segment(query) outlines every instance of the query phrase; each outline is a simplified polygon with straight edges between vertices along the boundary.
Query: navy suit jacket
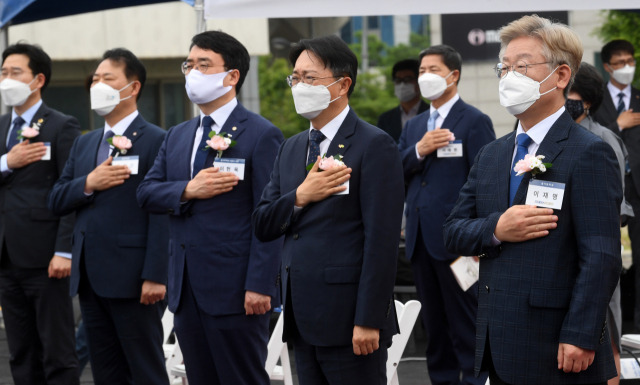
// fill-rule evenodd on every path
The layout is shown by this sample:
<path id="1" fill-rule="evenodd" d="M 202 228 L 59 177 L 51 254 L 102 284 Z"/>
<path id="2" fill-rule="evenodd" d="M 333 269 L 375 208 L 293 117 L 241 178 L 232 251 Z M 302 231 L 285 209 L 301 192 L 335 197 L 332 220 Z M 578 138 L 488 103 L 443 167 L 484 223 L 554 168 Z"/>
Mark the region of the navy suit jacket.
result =
<path id="1" fill-rule="evenodd" d="M 4 243 L 14 265 L 23 268 L 47 268 L 55 252 L 71 252 L 71 238 L 73 226 L 73 215 L 60 217 L 47 208 L 47 195 L 62 172 L 70 150 L 75 138 L 80 135 L 80 128 L 77 119 L 59 112 L 50 108 L 43 103 L 34 116 L 30 125 L 42 119 L 39 135 L 29 141 L 33 142 L 51 142 L 51 159 L 47 161 L 38 161 L 16 170 L 4 177 L 0 176 L 0 242 Z M 12 126 L 10 113 L 0 117 L 0 154 L 7 153 L 6 140 Z M 0 246 L 0 259 L 2 254 L 2 249 Z"/>
<path id="2" fill-rule="evenodd" d="M 517 243 L 504 242 L 494 247 L 493 236 L 499 217 L 508 209 L 510 171 L 515 143 L 515 133 L 511 133 L 486 146 L 481 150 L 451 214 L 445 224 L 445 238 L 448 249 L 456 254 L 480 256 L 480 268 L 475 369 L 478 374 L 488 338 L 495 370 L 501 379 L 513 384 L 570 384 L 603 382 L 616 375 L 606 323 L 606 314 L 609 301 L 618 281 L 621 268 L 619 214 L 622 191 L 616 157 L 610 146 L 577 124 L 565 112 L 553 125 L 536 152 L 554 165 L 536 179 L 564 183 L 565 189 L 561 210 L 554 210 L 558 218 L 557 227 L 544 237 Z M 585 372 L 565 373 L 557 368 L 558 343 L 565 343 L 595 351 L 595 361 Z M 516 195 L 513 204 L 524 204 L 531 175 L 526 173 Z"/>
<path id="3" fill-rule="evenodd" d="M 221 129 L 221 133 L 230 133 L 237 144 L 223 152 L 223 158 L 234 158 L 245 159 L 244 180 L 238 182 L 232 191 L 209 199 L 180 202 L 184 190 L 191 177 L 191 157 L 196 131 L 200 123 L 198 117 L 178 125 L 170 129 L 153 166 L 138 190 L 138 199 L 141 206 L 150 212 L 170 214 L 171 232 L 169 276 L 169 309 L 175 312 L 179 306 L 185 267 L 198 305 L 208 314 L 219 315 L 244 314 L 244 299 L 246 290 L 272 296 L 272 306 L 279 306 L 278 268 L 280 263 L 281 240 L 267 243 L 258 241 L 253 235 L 251 228 L 251 215 L 268 180 L 278 148 L 283 139 L 281 131 L 267 120 L 238 104 Z M 213 162 L 215 152 L 211 150 L 207 163 L 210 167 Z"/>
<path id="4" fill-rule="evenodd" d="M 407 258 L 412 259 L 417 239 L 421 237 L 430 256 L 440 261 L 453 260 L 460 255 L 447 252 L 442 235 L 442 227 L 454 204 L 481 147 L 496 139 L 491 119 L 474 107 L 459 99 L 452 107 L 442 125 L 443 128 L 448 128 L 463 145 L 463 157 L 437 158 L 437 152 L 428 155 L 422 160 L 418 160 L 415 148 L 416 143 L 427 133 L 427 123 L 431 111 L 425 112 L 408 121 L 400 139 L 399 147 L 403 163 L 405 180 L 408 185 L 406 201 L 406 224 L 405 233 Z"/>
<path id="5" fill-rule="evenodd" d="M 403 128 L 402 124 L 401 109 L 402 107 L 399 105 L 385 112 L 380 115 L 378 121 L 377 126 L 381 129 L 386 132 L 397 142 L 399 141 Z M 418 110 L 418 114 L 428 110 L 430 106 L 429 104 L 420 99 L 419 104 Z"/>
<path id="6" fill-rule="evenodd" d="M 307 176 L 306 167 L 309 132 L 305 130 L 284 142 L 278 154 L 271 179 L 253 216 L 254 230 L 258 238 L 266 241 L 285 236 L 282 261 L 283 298 L 287 298 L 288 282 L 296 325 L 303 339 L 314 346 L 351 346 L 354 325 L 366 326 L 380 329 L 380 340 L 389 339 L 398 331 L 393 300 L 393 294 L 404 191 L 400 157 L 395 142 L 381 130 L 361 120 L 350 110 L 328 148 L 327 155 L 343 154 L 345 164 L 353 170 L 349 182 L 349 194 L 335 195 L 308 205 L 294 216 L 295 191 Z"/>
<path id="7" fill-rule="evenodd" d="M 147 122 L 138 114 L 123 134 L 132 141 L 132 146 L 125 156 L 139 156 L 138 175 L 132 175 L 121 185 L 86 196 L 84 190 L 87 175 L 95 169 L 98 149 L 104 133 L 102 129 L 92 131 L 78 138 L 72 147 L 68 161 L 60 178 L 56 183 L 49 197 L 49 207 L 59 215 L 76 212 L 76 221 L 73 234 L 73 255 L 70 294 L 76 295 L 80 279 L 80 264 L 82 258 L 91 287 L 100 296 L 108 298 L 140 298 L 143 280 L 149 280 L 163 284 L 167 283 L 168 237 L 168 220 L 166 215 L 151 215 L 139 208 L 136 198 L 136 189 L 152 165 L 165 134 L 164 130 Z"/>

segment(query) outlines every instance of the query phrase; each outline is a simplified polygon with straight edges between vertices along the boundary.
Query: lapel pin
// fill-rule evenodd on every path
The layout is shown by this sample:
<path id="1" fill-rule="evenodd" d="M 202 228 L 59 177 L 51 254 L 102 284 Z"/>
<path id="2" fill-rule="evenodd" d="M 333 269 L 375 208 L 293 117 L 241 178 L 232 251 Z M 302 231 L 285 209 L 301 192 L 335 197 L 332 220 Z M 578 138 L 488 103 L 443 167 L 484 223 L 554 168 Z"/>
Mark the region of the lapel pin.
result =
<path id="1" fill-rule="evenodd" d="M 237 127 L 235 126 L 231 128 L 233 129 L 231 130 L 236 131 L 237 129 Z"/>
<path id="2" fill-rule="evenodd" d="M 342 149 L 343 147 L 344 149 L 344 145 L 343 144 L 339 144 L 338 147 Z"/>
<path id="3" fill-rule="evenodd" d="M 137 132 L 133 132 L 133 134 L 131 135 L 136 136 L 137 134 Z"/>

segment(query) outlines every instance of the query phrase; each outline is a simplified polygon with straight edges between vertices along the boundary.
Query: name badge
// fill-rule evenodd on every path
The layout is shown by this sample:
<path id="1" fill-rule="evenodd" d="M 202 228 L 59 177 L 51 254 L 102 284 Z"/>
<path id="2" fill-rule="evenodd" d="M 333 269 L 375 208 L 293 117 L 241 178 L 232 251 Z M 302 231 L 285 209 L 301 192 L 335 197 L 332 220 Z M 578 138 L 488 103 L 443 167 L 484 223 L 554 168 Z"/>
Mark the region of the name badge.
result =
<path id="1" fill-rule="evenodd" d="M 236 175 L 240 180 L 244 180 L 245 164 L 245 159 L 225 158 L 216 158 L 214 162 L 214 166 L 219 168 L 220 172 L 230 172 Z"/>
<path id="2" fill-rule="evenodd" d="M 45 142 L 43 143 L 45 146 L 46 150 L 45 155 L 40 160 L 47 161 L 51 159 L 51 143 L 49 142 Z"/>
<path id="3" fill-rule="evenodd" d="M 462 157 L 463 155 L 463 145 L 461 140 L 451 141 L 447 146 L 437 149 L 437 158 Z"/>
<path id="4" fill-rule="evenodd" d="M 332 194 L 335 195 L 348 195 L 349 193 L 349 180 L 346 181 L 346 182 L 341 185 L 342 186 L 346 186 L 346 190 Z"/>
<path id="5" fill-rule="evenodd" d="M 120 155 L 112 159 L 112 165 L 123 165 L 127 166 L 130 170 L 132 175 L 137 175 L 138 173 L 139 159 L 139 155 L 129 156 L 122 156 Z"/>
<path id="6" fill-rule="evenodd" d="M 529 183 L 526 200 L 526 205 L 535 205 L 539 207 L 550 208 L 560 210 L 562 205 L 565 188 L 565 184 L 563 183 L 544 181 L 535 179 L 531 179 Z"/>

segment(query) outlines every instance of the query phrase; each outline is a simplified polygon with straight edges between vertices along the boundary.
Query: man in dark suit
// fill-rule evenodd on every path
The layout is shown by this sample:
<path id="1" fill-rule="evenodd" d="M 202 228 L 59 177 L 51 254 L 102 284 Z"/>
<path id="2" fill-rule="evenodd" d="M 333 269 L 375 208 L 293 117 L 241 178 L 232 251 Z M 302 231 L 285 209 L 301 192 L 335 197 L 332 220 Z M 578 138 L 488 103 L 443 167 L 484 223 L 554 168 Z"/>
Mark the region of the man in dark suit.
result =
<path id="1" fill-rule="evenodd" d="M 119 48 L 106 51 L 94 74 L 90 92 L 92 109 L 105 118 L 105 127 L 82 136 L 75 141 L 63 173 L 49 196 L 49 207 L 60 215 L 75 212 L 77 217 L 73 235 L 73 262 L 71 280 L 71 295 L 79 294 L 80 304 L 86 331 L 93 376 L 96 384 L 169 384 L 164 363 L 162 317 L 166 305 L 163 300 L 166 292 L 168 253 L 168 217 L 158 215 L 151 215 L 139 208 L 136 198 L 136 188 L 152 165 L 165 135 L 162 129 L 145 121 L 137 111 L 137 102 L 146 79 L 146 69 L 135 55 L 126 49 Z"/>
<path id="2" fill-rule="evenodd" d="M 630 171 L 626 178 L 625 193 L 626 199 L 632 206 L 635 212 L 640 212 L 640 90 L 631 86 L 635 71 L 634 46 L 626 40 L 613 40 L 602 47 L 601 56 L 605 71 L 609 72 L 609 80 L 605 88 L 602 103 L 593 116 L 595 121 L 605 126 L 621 137 L 629 153 L 628 164 Z M 640 218 L 631 217 L 628 221 L 629 238 L 631 242 L 633 265 L 635 266 L 636 302 L 634 314 L 634 328 L 636 332 L 640 332 Z"/>
<path id="3" fill-rule="evenodd" d="M 300 384 L 385 384 L 387 351 L 393 335 L 398 332 L 393 295 L 404 191 L 400 158 L 394 141 L 382 131 L 360 120 L 347 104 L 355 85 L 357 69 L 357 58 L 344 42 L 334 35 L 301 41 L 291 49 L 289 58 L 294 68 L 289 79 L 297 112 L 311 120 L 310 129 L 287 140 L 280 149 L 270 181 L 254 214 L 253 227 L 258 238 L 267 241 L 285 237 L 281 270 L 285 318 L 283 340 L 293 343 Z M 321 165 L 320 155 L 342 158 L 345 164 L 331 168 Z"/>
<path id="4" fill-rule="evenodd" d="M 71 267 L 71 240 L 73 216 L 61 218 L 46 208 L 46 197 L 63 168 L 74 140 L 80 133 L 78 121 L 46 106 L 40 96 L 51 78 L 51 59 L 40 47 L 20 43 L 8 47 L 3 53 L 0 92 L 3 104 L 13 107 L 10 113 L 0 117 L 0 206 L 2 211 L 0 215 L 0 289 L 2 293 L 0 299 L 10 353 L 10 364 L 15 384 L 78 384 L 75 348 L 73 310 L 68 292 Z"/>
<path id="5" fill-rule="evenodd" d="M 155 213 L 169 213 L 171 222 L 171 239 L 169 275 L 169 309 L 175 313 L 174 324 L 184 357 L 189 384 L 269 384 L 269 377 L 264 368 L 267 355 L 270 309 L 280 305 L 278 287 L 281 241 L 266 243 L 256 240 L 251 230 L 251 215 L 268 180 L 278 148 L 283 139 L 281 131 L 262 117 L 245 109 L 236 98 L 248 72 L 250 59 L 246 48 L 232 36 L 219 31 L 208 31 L 193 37 L 189 55 L 182 67 L 188 96 L 200 109 L 201 115 L 170 129 L 153 167 L 138 190 L 138 199 L 143 208 Z M 227 142 L 227 146 L 218 147 L 217 142 Z"/>
<path id="6" fill-rule="evenodd" d="M 616 374 L 606 323 L 607 305 L 616 286 L 621 267 L 619 217 L 622 190 L 616 158 L 610 146 L 575 123 L 564 107 L 566 94 L 581 62 L 583 50 L 578 36 L 566 26 L 537 16 L 524 16 L 501 29 L 501 62 L 496 68 L 500 81 L 500 103 L 520 121 L 517 131 L 484 146 L 479 153 L 457 202 L 444 227 L 445 242 L 450 252 L 480 257 L 480 264 L 475 371 L 489 370 L 491 384 L 604 384 Z M 548 164 L 521 159 L 535 154 Z"/>
<path id="7" fill-rule="evenodd" d="M 419 61 L 415 59 L 407 59 L 396 62 L 392 68 L 392 79 L 394 83 L 394 94 L 400 100 L 400 105 L 381 114 L 378 120 L 377 126 L 389 134 L 398 143 L 403 129 L 407 121 L 419 114 L 429 109 L 429 104 L 423 101 L 421 97 L 418 85 L 418 75 Z"/>
<path id="8" fill-rule="evenodd" d="M 459 97 L 457 87 L 460 79 L 462 60 L 458 52 L 446 45 L 431 46 L 420 53 L 421 91 L 428 95 L 432 103 L 429 111 L 423 113 L 408 122 L 401 136 L 399 147 L 403 162 L 405 180 L 408 184 L 406 203 L 406 251 L 412 265 L 418 297 L 423 305 L 421 312 L 423 323 L 429 335 L 429 341 L 426 353 L 429 376 L 433 385 L 457 383 L 462 375 L 462 384 L 485 384 L 486 373 L 476 379 L 473 374 L 475 343 L 475 320 L 477 309 L 477 284 L 463 290 L 457 281 L 450 266 L 460 255 L 450 253 L 446 250 L 442 235 L 442 225 L 452 208 L 480 148 L 495 139 L 492 123 L 488 116 L 466 103 Z"/>

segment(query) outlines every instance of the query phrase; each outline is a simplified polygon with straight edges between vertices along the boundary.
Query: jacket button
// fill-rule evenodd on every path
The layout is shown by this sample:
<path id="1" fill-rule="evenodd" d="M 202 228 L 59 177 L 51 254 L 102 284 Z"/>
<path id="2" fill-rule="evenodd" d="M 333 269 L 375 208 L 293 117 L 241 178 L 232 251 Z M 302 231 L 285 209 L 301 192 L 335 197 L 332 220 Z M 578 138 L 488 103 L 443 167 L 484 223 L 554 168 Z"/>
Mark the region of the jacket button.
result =
<path id="1" fill-rule="evenodd" d="M 290 269 L 289 266 L 286 266 L 285 269 L 286 272 L 288 273 Z"/>
<path id="2" fill-rule="evenodd" d="M 421 186 L 424 186 L 422 187 L 426 186 L 427 183 L 423 181 L 421 184 Z"/>
<path id="3" fill-rule="evenodd" d="M 490 290 L 489 286 L 485 286 L 486 292 L 489 293 L 490 291 Z"/>
<path id="4" fill-rule="evenodd" d="M 170 208 L 167 210 L 168 214 L 173 214 L 174 213 L 174 209 Z"/>
<path id="5" fill-rule="evenodd" d="M 184 251 L 185 247 L 185 244 L 181 244 L 180 246 L 182 250 L 183 249 Z"/>
<path id="6" fill-rule="evenodd" d="M 299 239 L 299 234 L 297 233 L 293 235 L 293 239 L 295 240 Z"/>

